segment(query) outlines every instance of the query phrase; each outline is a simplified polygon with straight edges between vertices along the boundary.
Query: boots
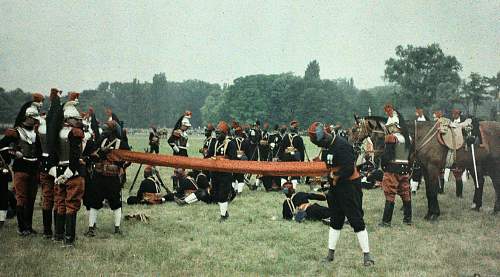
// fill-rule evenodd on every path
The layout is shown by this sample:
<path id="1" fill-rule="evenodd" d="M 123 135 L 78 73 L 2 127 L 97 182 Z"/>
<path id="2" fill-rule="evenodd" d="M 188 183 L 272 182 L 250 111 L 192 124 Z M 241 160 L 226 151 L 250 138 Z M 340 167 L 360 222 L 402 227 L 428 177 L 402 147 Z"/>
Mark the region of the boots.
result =
<path id="1" fill-rule="evenodd" d="M 381 227 L 390 227 L 391 225 L 392 218 L 394 207 L 394 203 L 386 200 L 382 221 L 379 225 Z"/>
<path id="2" fill-rule="evenodd" d="M 34 211 L 34 206 L 24 207 L 24 218 L 26 226 L 26 230 L 31 234 L 35 234 L 36 236 L 37 232 L 32 228 L 33 215 Z"/>
<path id="3" fill-rule="evenodd" d="M 326 263 L 328 263 L 334 261 L 334 258 L 335 250 L 330 249 L 328 250 L 328 254 L 324 259 L 323 257 L 323 262 Z"/>
<path id="4" fill-rule="evenodd" d="M 53 234 L 52 229 L 52 211 L 50 210 L 43 210 L 42 213 L 44 230 L 43 231 L 43 237 L 46 239 L 51 239 Z"/>
<path id="5" fill-rule="evenodd" d="M 74 247 L 74 243 L 76 235 L 76 213 L 74 214 L 66 214 L 65 219 L 65 226 L 64 245 L 66 247 Z"/>
<path id="6" fill-rule="evenodd" d="M 63 241 L 64 237 L 65 227 L 65 215 L 56 213 L 55 216 L 54 220 L 55 222 L 55 230 L 54 241 Z"/>
<path id="7" fill-rule="evenodd" d="M 406 201 L 408 202 L 403 202 L 403 215 L 404 213 L 403 222 L 404 224 L 411 225 L 412 223 L 412 208 L 411 201 Z"/>
<path id="8" fill-rule="evenodd" d="M 26 236 L 30 235 L 30 233 L 27 228 L 25 220 L 25 208 L 22 206 L 18 206 L 16 207 L 16 211 L 18 226 L 18 234 L 21 236 Z"/>

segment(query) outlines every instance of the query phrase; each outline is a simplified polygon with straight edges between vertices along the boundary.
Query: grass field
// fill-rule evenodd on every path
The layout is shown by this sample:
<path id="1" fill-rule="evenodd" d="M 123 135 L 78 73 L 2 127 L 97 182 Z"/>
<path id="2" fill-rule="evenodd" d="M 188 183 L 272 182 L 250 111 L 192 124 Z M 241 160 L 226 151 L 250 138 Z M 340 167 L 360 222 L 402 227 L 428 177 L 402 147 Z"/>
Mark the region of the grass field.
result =
<path id="1" fill-rule="evenodd" d="M 463 199 L 456 199 L 453 184 L 447 185 L 445 194 L 439 197 L 442 215 L 438 223 L 432 224 L 423 220 L 426 210 L 425 190 L 420 190 L 414 200 L 414 226 L 402 225 L 401 201 L 397 200 L 392 228 L 381 228 L 377 225 L 382 215 L 384 198 L 381 190 L 364 191 L 365 220 L 369 231 L 371 251 L 376 261 L 375 267 L 367 268 L 362 267 L 362 257 L 355 235 L 350 227 L 346 225 L 337 246 L 335 263 L 322 265 L 319 260 L 327 253 L 328 227 L 320 223 L 302 223 L 288 222 L 281 219 L 281 205 L 285 196 L 279 193 L 267 193 L 261 190 L 254 192 L 246 188 L 242 196 L 235 199 L 229 206 L 230 218 L 226 223 L 218 223 L 219 206 L 201 203 L 180 207 L 173 203 L 154 206 L 123 206 L 124 214 L 140 212 L 151 216 L 151 224 L 123 221 L 124 237 L 113 236 L 112 212 L 108 209 L 100 211 L 98 222 L 98 235 L 91 239 L 82 236 L 88 227 L 85 207 L 78 213 L 77 240 L 75 249 L 64 249 L 58 244 L 38 236 L 20 238 L 16 233 L 16 220 L 9 220 L 0 233 L 0 276 L 243 276 L 472 276 L 475 272 L 485 276 L 500 276 L 500 217 L 491 215 L 493 204 L 493 191 L 490 178 L 485 183 L 484 206 L 480 213 L 467 210 L 473 196 L 473 185 L 469 181 L 465 186 Z M 130 142 L 136 151 L 146 148 L 147 136 L 132 136 Z M 128 198 L 128 188 L 137 168 L 134 164 L 128 171 L 128 182 L 123 192 L 123 199 Z M 201 144 L 201 138 L 191 138 L 191 156 L 200 156 L 197 152 Z M 35 229 L 42 230 L 41 210 L 38 204 L 35 213 Z M 161 170 L 164 181 L 168 181 L 172 170 L 165 168 Z M 310 157 L 318 151 L 307 141 Z M 167 143 L 163 141 L 161 153 L 170 153 Z"/>

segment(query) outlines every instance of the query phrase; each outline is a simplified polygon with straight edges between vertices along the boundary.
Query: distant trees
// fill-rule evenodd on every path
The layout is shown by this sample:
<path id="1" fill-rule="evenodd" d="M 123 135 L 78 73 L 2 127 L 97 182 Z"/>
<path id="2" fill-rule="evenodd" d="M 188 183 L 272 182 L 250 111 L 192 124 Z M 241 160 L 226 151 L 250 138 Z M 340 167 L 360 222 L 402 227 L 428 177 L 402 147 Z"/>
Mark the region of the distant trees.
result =
<path id="1" fill-rule="evenodd" d="M 445 55 L 438 44 L 432 44 L 426 47 L 417 47 L 410 45 L 404 47 L 400 45 L 396 47 L 396 58 L 390 58 L 385 62 L 386 66 L 384 78 L 388 81 L 401 87 L 401 95 L 410 100 L 414 106 L 425 107 L 430 107 L 440 99 L 448 99 L 457 92 L 460 84 L 460 78 L 458 73 L 462 70 L 462 66 L 454 56 Z M 449 101 L 444 102 L 449 104 Z"/>
<path id="2" fill-rule="evenodd" d="M 152 124 L 162 127 L 171 127 L 186 109 L 194 113 L 190 122 L 196 127 L 209 122 L 216 123 L 220 120 L 235 120 L 241 123 L 252 123 L 257 120 L 266 121 L 272 124 L 285 124 L 294 119 L 299 121 L 304 129 L 311 121 L 322 121 L 326 123 L 340 123 L 351 126 L 354 114 L 367 115 L 370 109 L 372 114 L 384 116 L 383 109 L 384 103 L 391 102 L 402 112 L 413 116 L 415 107 L 423 107 L 429 114 L 434 108 L 442 109 L 446 114 L 456 105 L 463 105 L 466 111 L 483 116 L 489 112 L 479 107 L 488 106 L 490 117 L 494 119 L 499 110 L 500 86 L 500 71 L 496 76 L 485 77 L 473 72 L 465 80 L 461 80 L 458 74 L 462 67 L 455 57 L 444 54 L 437 43 L 425 47 L 401 46 L 396 47 L 396 57 L 387 59 L 384 77 L 391 85 L 360 90 L 355 87 L 353 78 L 320 79 L 320 64 L 314 59 L 307 66 L 302 77 L 291 73 L 250 75 L 236 78 L 231 85 L 220 86 L 197 80 L 190 80 L 179 82 L 168 81 L 165 73 L 154 74 L 151 82 L 141 82 L 135 79 L 130 82 L 101 82 L 96 89 L 82 91 L 80 98 L 80 109 L 85 110 L 92 106 L 100 119 L 104 119 L 104 107 L 111 107 L 127 127 L 147 127 Z M 30 100 L 30 95 L 19 89 L 7 92 L 0 88 L 0 123 L 12 123 L 22 103 Z M 496 103 L 484 101 L 488 98 L 495 99 Z"/>

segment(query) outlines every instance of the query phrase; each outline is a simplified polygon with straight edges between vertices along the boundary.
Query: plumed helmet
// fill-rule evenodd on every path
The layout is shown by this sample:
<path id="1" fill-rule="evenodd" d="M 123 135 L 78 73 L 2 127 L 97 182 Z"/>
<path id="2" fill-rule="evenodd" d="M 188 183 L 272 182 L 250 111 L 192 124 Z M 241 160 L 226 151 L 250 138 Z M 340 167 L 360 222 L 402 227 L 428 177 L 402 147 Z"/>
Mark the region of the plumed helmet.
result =
<path id="1" fill-rule="evenodd" d="M 42 94 L 38 92 L 32 94 L 32 100 L 33 102 L 42 103 L 44 101 L 44 97 L 43 94 Z"/>

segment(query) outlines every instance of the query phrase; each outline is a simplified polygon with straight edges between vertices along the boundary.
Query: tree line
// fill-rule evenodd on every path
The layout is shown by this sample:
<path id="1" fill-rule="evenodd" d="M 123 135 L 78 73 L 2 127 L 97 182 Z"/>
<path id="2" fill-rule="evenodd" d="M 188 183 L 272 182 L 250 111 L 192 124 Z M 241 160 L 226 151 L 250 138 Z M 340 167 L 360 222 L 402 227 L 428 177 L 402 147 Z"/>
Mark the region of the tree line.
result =
<path id="1" fill-rule="evenodd" d="M 161 127 L 172 127 L 185 110 L 193 111 L 191 122 L 194 126 L 201 126 L 209 122 L 215 123 L 222 119 L 229 121 L 233 120 L 243 123 L 252 123 L 258 120 L 272 124 L 286 124 L 292 119 L 300 121 L 303 127 L 311 122 L 318 120 L 332 124 L 340 123 L 346 125 L 352 124 L 354 114 L 367 115 L 370 108 L 372 115 L 383 115 L 383 105 L 388 102 L 393 103 L 411 118 L 416 107 L 423 107 L 429 115 L 434 110 L 440 109 L 448 115 L 453 108 L 460 108 L 467 114 L 479 115 L 487 120 L 497 116 L 500 82 L 500 72 L 495 76 L 486 77 L 474 72 L 462 80 L 459 75 L 463 67 L 454 56 L 446 55 L 436 43 L 424 47 L 406 46 L 398 46 L 395 50 L 395 57 L 387 58 L 384 78 L 389 85 L 360 90 L 356 87 L 352 78 L 325 79 L 320 78 L 320 65 L 315 59 L 307 65 L 303 76 L 291 73 L 250 75 L 235 79 L 232 84 L 222 86 L 198 80 L 189 80 L 182 82 L 168 81 L 164 72 L 154 75 L 152 81 L 141 82 L 135 79 L 130 82 L 103 82 L 95 89 L 82 91 L 80 98 L 80 108 L 84 111 L 92 106 L 96 112 L 98 119 L 104 119 L 104 107 L 111 107 L 121 120 L 125 122 L 125 127 L 144 128 L 153 125 Z M 0 122 L 5 123 L 12 122 L 22 104 L 30 98 L 29 94 L 19 89 L 7 92 L 0 87 Z"/>

